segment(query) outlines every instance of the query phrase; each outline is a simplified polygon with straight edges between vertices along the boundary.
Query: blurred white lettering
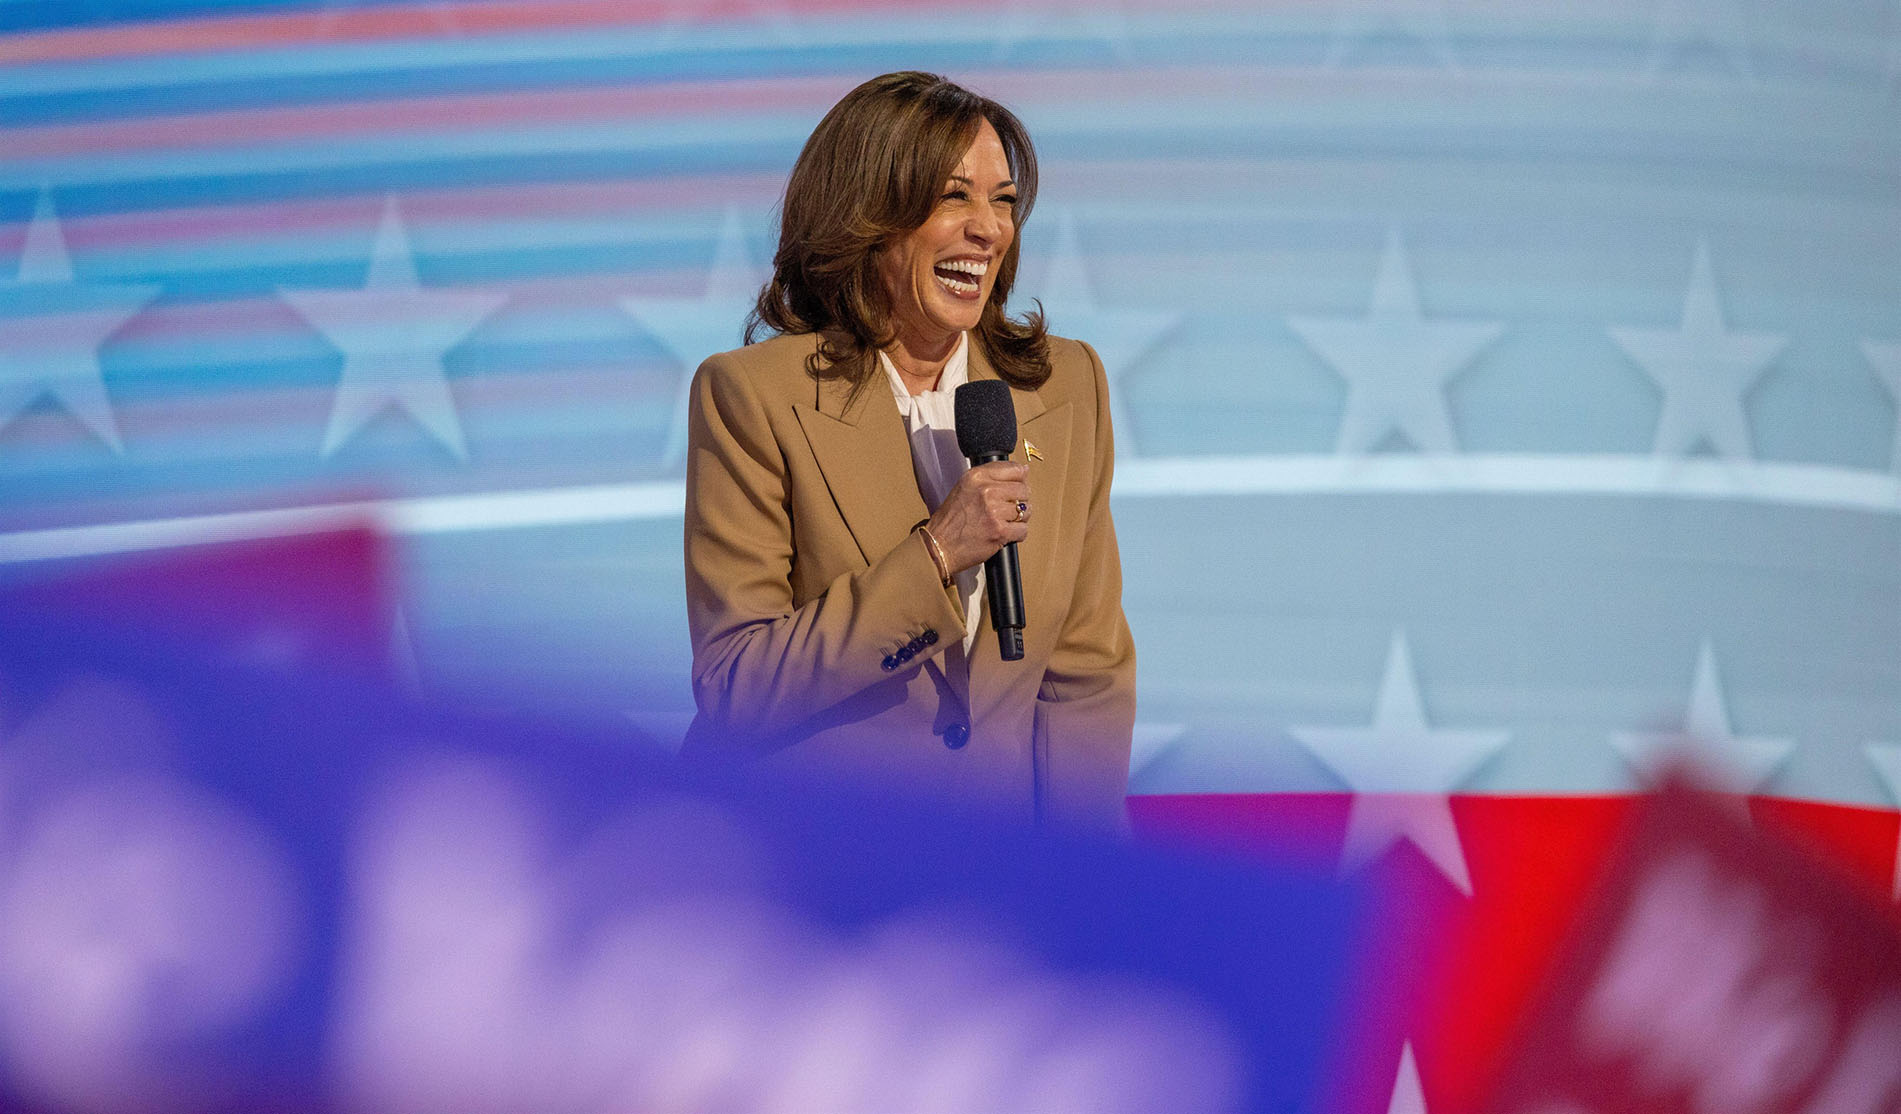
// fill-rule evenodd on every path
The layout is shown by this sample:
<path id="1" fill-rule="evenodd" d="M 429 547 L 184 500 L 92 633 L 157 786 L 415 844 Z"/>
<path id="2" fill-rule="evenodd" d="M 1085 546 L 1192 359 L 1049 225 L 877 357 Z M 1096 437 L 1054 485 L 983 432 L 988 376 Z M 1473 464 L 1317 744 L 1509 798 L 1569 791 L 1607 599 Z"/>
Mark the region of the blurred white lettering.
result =
<path id="1" fill-rule="evenodd" d="M 772 901 L 761 849 L 736 816 L 710 804 L 650 803 L 624 819 L 607 843 L 622 854 L 577 857 L 610 875 L 592 875 L 552 856 L 543 814 L 501 769 L 472 761 L 442 764 L 399 785 L 363 832 L 351 883 L 356 913 L 346 925 L 335 1064 L 337 1091 L 354 1108 L 415 1114 L 531 1109 L 558 1114 L 600 1111 L 875 1114 L 992 1109 L 1142 1114 L 1159 1109 L 1232 1110 L 1238 1100 L 1237 1055 L 1221 1026 L 1192 1004 L 1147 988 L 1059 977 L 1001 942 L 997 929 L 942 913 L 896 921 L 862 939 L 840 939 Z"/>
<path id="2" fill-rule="evenodd" d="M 1702 856 L 1685 854 L 1663 863 L 1642 883 L 1586 1004 L 1581 1033 L 1587 1049 L 1602 1057 L 1633 1056 L 1640 1085 L 1658 1094 L 1685 1089 L 1703 1114 L 1738 1114 L 1771 1108 L 1797 1094 L 1827 1051 L 1833 1027 L 1826 999 L 1812 986 L 1810 927 L 1773 918 L 1762 893 L 1748 884 L 1723 881 Z"/>
<path id="3" fill-rule="evenodd" d="M 44 1098 L 72 1110 L 144 1110 L 185 1103 L 217 1080 L 187 1074 L 166 1055 L 177 1043 L 247 1017 L 290 974 L 295 921 L 293 877 L 264 830 L 222 803 L 182 783 L 154 775 L 113 781 L 71 792 L 21 817 L 25 829 L 0 890 L 0 1046 L 17 1081 Z"/>

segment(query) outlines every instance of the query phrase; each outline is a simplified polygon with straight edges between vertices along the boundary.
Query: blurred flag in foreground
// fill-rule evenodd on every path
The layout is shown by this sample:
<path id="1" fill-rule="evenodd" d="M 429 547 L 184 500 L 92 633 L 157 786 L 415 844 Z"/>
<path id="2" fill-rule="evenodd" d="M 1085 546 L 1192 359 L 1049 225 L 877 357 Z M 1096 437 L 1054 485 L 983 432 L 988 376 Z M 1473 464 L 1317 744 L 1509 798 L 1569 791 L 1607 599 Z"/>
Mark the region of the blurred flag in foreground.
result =
<path id="1" fill-rule="evenodd" d="M 1508 1059 L 1503 1083 L 1490 1108 L 1500 1114 L 1732 1114 L 1888 1114 L 1901 1109 L 1901 929 L 1869 894 L 1832 865 L 1754 829 L 1737 799 L 1698 792 L 1679 781 L 1643 802 L 1602 887 L 1574 929 L 1573 941 Z"/>
<path id="2" fill-rule="evenodd" d="M 676 1111 L 1276 1111 L 1326 1109 L 1371 1003 L 1351 1001 L 1378 914 L 1368 889 L 1313 871 L 1201 859 L 985 826 L 888 795 L 826 798 L 702 780 L 641 757 L 628 724 L 539 722 L 424 705 L 391 680 L 385 555 L 373 534 L 347 533 L 190 551 L 5 590 L 0 605 L 0 1107 L 47 1110 Z"/>

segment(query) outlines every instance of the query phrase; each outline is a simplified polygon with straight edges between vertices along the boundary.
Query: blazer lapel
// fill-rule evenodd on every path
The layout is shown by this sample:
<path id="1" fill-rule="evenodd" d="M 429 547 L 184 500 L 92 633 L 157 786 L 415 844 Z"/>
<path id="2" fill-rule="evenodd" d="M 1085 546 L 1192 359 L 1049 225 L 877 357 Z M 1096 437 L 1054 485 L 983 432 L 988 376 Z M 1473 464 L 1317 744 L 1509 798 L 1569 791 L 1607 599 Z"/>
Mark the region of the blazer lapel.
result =
<path id="1" fill-rule="evenodd" d="M 1019 548 L 1025 588 L 1027 610 L 1036 590 L 1044 585 L 1046 576 L 1054 561 L 1055 550 L 1064 540 L 1057 534 L 1063 521 L 1066 468 L 1069 460 L 1070 404 L 1066 402 L 1052 410 L 1042 411 L 1030 418 L 1020 418 L 1018 445 L 1012 459 L 1028 464 L 1031 490 L 1032 516 L 1028 535 Z M 1038 449 L 1038 458 L 1028 459 L 1026 447 L 1032 444 Z M 1027 617 L 1034 621 L 1034 613 L 1030 611 Z"/>
<path id="2" fill-rule="evenodd" d="M 819 380 L 814 408 L 796 407 L 797 414 L 830 491 L 867 565 L 874 562 L 900 544 L 914 525 L 928 513 L 917 487 L 909 440 L 882 373 L 851 398 L 849 382 L 841 379 Z"/>
<path id="3" fill-rule="evenodd" d="M 929 512 L 917 485 L 909 436 L 881 371 L 852 398 L 849 382 L 838 378 L 818 381 L 814 408 L 794 408 L 831 493 L 867 566 L 895 548 Z M 925 663 L 953 691 L 965 710 L 969 708 L 968 677 L 962 661 L 962 646 L 954 644 Z"/>

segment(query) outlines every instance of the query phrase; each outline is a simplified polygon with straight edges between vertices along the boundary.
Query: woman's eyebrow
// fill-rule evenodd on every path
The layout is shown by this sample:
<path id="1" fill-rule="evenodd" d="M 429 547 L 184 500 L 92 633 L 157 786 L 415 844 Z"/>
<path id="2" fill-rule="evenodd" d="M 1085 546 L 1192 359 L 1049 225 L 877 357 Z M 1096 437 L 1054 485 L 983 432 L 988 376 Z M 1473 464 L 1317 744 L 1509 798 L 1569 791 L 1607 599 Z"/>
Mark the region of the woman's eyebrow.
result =
<path id="1" fill-rule="evenodd" d="M 974 183 L 970 178 L 960 175 L 953 175 L 947 180 L 954 183 L 962 183 L 966 185 L 974 185 Z M 1016 184 L 1014 179 L 1005 179 L 998 183 L 998 188 L 1013 186 Z"/>

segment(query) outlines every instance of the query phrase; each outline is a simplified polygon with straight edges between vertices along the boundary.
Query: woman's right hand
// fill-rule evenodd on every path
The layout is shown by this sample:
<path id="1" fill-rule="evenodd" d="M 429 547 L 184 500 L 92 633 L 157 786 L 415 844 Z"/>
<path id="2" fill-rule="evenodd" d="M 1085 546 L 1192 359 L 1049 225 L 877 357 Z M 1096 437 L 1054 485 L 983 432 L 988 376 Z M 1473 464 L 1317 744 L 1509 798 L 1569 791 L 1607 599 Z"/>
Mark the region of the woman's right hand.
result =
<path id="1" fill-rule="evenodd" d="M 1018 502 L 1029 504 L 1028 465 L 1006 460 L 997 461 L 971 468 L 958 480 L 926 525 L 941 548 L 952 574 L 980 564 L 1008 543 L 1022 541 L 1028 534 L 1029 511 L 1018 514 Z"/>

